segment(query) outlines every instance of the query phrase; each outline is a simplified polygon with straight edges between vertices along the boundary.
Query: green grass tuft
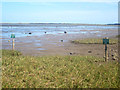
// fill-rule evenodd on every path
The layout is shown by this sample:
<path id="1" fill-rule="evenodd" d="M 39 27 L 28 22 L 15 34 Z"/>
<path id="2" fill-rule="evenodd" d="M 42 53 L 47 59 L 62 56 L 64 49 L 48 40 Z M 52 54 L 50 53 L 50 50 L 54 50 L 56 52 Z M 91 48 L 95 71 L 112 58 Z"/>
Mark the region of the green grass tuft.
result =
<path id="1" fill-rule="evenodd" d="M 5 56 L 18 56 L 22 55 L 22 53 L 18 51 L 12 50 L 4 50 L 6 49 L 2 50 L 2 55 Z"/>
<path id="2" fill-rule="evenodd" d="M 120 35 L 115 36 L 118 38 L 120 38 Z"/>
<path id="3" fill-rule="evenodd" d="M 84 39 L 71 41 L 72 43 L 79 44 L 103 44 L 103 39 L 95 39 L 91 38 L 93 39 L 89 38 L 91 39 Z M 118 39 L 109 39 L 109 44 L 117 44 L 118 43 Z"/>

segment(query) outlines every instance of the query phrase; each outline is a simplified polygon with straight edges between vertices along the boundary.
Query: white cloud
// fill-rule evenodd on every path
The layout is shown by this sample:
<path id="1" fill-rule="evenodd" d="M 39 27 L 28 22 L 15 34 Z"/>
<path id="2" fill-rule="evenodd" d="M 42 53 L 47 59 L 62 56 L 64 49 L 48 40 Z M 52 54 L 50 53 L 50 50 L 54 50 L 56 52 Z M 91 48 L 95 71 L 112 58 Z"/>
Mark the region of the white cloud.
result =
<path id="1" fill-rule="evenodd" d="M 119 2 L 119 0 L 2 0 L 2 2 Z"/>

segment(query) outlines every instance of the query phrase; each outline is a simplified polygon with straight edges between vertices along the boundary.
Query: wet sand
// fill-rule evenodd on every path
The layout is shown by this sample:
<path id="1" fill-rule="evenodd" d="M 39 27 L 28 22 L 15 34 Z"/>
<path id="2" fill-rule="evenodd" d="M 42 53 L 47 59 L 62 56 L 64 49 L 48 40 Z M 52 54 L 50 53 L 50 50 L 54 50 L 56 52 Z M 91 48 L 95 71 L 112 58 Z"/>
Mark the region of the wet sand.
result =
<path id="1" fill-rule="evenodd" d="M 104 45 L 100 44 L 74 44 L 69 41 L 74 40 L 86 38 L 101 38 L 105 37 L 114 38 L 114 36 L 118 35 L 118 31 L 116 30 L 107 29 L 105 30 L 95 30 L 91 31 L 87 30 L 83 30 L 83 31 L 87 31 L 87 33 L 72 34 L 66 33 L 68 34 L 61 34 L 57 35 L 47 34 L 40 36 L 33 36 L 23 37 L 15 38 L 15 50 L 18 50 L 22 52 L 24 56 L 25 55 L 41 56 L 62 55 L 70 55 L 70 53 L 72 53 L 71 55 L 86 55 L 102 57 L 104 56 Z M 2 49 L 11 49 L 12 47 L 12 39 L 8 38 L 4 38 L 2 41 Z M 117 52 L 118 45 L 116 44 L 114 45 L 108 45 L 109 53 L 112 53 L 110 54 Z M 109 50 L 111 49 L 115 49 L 113 51 Z M 91 53 L 88 53 L 88 51 L 91 51 Z M 10 42 L 8 41 L 9 39 L 10 41 Z M 63 42 L 60 41 L 63 40 Z"/>

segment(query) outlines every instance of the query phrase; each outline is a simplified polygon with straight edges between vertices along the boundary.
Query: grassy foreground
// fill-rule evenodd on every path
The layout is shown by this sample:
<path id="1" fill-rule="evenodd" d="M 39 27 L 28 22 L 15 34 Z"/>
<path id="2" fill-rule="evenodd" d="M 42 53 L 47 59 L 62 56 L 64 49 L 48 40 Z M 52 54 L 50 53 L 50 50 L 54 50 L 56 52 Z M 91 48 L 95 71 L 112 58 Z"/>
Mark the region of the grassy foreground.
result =
<path id="1" fill-rule="evenodd" d="M 103 44 L 103 39 L 99 38 L 100 39 L 92 38 L 86 38 L 88 39 L 84 39 L 76 40 L 72 41 L 72 43 L 79 44 Z M 109 39 L 109 44 L 117 44 L 118 43 L 118 39 Z"/>
<path id="2" fill-rule="evenodd" d="M 118 70 L 118 63 L 114 61 L 115 62 L 104 62 L 104 59 L 90 56 L 48 56 L 40 57 L 26 56 L 22 56 L 20 52 L 16 51 L 7 50 L 3 50 L 2 53 L 3 54 L 2 59 L 2 71 L 3 75 L 2 77 L 3 81 L 2 84 L 2 88 L 47 88 L 118 88 L 119 83 Z"/>

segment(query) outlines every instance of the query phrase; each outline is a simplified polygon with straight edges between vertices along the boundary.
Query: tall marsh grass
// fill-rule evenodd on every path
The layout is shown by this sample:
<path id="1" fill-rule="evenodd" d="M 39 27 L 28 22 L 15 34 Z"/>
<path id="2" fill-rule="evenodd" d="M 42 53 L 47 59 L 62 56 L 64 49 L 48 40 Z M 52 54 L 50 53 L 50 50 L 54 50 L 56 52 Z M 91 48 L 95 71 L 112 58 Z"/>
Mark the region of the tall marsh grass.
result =
<path id="1" fill-rule="evenodd" d="M 2 88 L 118 88 L 119 86 L 119 80 L 120 78 L 118 76 L 118 63 L 114 61 L 112 62 L 104 62 L 104 60 L 105 59 L 91 56 L 44 56 L 40 57 L 28 56 L 22 56 L 20 52 L 16 51 L 7 50 L 3 50 L 2 55 L 3 53 L 2 60 L 2 84 Z"/>

